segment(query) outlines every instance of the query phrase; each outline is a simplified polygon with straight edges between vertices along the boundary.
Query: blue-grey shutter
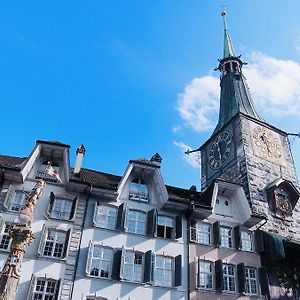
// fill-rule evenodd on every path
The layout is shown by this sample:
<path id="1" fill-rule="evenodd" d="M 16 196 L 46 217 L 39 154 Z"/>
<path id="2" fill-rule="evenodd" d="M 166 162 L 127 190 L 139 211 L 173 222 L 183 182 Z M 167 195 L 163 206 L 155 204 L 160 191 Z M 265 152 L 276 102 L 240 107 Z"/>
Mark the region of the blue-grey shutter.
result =
<path id="1" fill-rule="evenodd" d="M 38 248 L 38 253 L 39 255 L 43 255 L 44 250 L 45 242 L 48 232 L 48 230 L 45 224 L 44 223 L 41 231 L 41 235 L 40 242 Z"/>
<path id="2" fill-rule="evenodd" d="M 118 208 L 117 216 L 117 220 L 116 225 L 117 230 L 124 230 L 125 214 L 125 203 L 122 203 Z"/>
<path id="3" fill-rule="evenodd" d="M 3 206 L 7 209 L 9 208 L 11 202 L 15 197 L 16 194 L 15 189 L 12 185 L 10 185 L 7 191 L 6 196 L 4 200 Z"/>
<path id="4" fill-rule="evenodd" d="M 93 251 L 93 248 L 94 246 L 90 240 L 89 242 L 88 252 L 87 256 L 86 265 L 86 270 L 85 270 L 87 275 L 90 275 L 91 269 L 91 263 Z"/>
<path id="5" fill-rule="evenodd" d="M 70 234 L 71 230 L 70 229 L 66 232 L 66 236 L 65 243 L 63 251 L 63 256 L 61 257 L 65 258 L 67 256 L 68 248 L 69 248 Z"/>
<path id="6" fill-rule="evenodd" d="M 157 215 L 157 210 L 155 209 L 151 209 L 153 210 L 148 211 L 147 216 L 147 223 L 146 234 L 149 236 L 154 236 L 155 229 L 156 225 Z"/>
<path id="7" fill-rule="evenodd" d="M 221 222 L 217 221 L 213 223 L 213 242 L 215 247 L 219 247 L 221 243 L 220 230 L 220 223 Z"/>
<path id="8" fill-rule="evenodd" d="M 31 300 L 33 295 L 33 293 L 35 286 L 36 282 L 36 278 L 34 274 L 33 273 L 30 280 L 29 289 L 27 293 L 27 298 L 25 299 L 30 300 Z"/>
<path id="9" fill-rule="evenodd" d="M 60 291 L 60 289 L 61 279 L 57 280 L 57 281 L 55 289 L 55 296 L 54 300 L 58 300 L 59 295 Z"/>
<path id="10" fill-rule="evenodd" d="M 53 192 L 51 192 L 50 195 L 49 199 L 49 203 L 47 212 L 50 217 L 51 215 L 51 214 L 53 207 L 55 199 L 55 196 Z"/>
<path id="11" fill-rule="evenodd" d="M 241 294 L 245 292 L 245 286 L 246 280 L 245 271 L 245 267 L 244 263 L 241 263 L 237 265 L 237 269 L 238 285 L 238 290 Z"/>
<path id="12" fill-rule="evenodd" d="M 70 216 L 69 220 L 72 220 L 75 216 L 75 211 L 77 202 L 77 198 L 76 196 L 73 200 L 71 209 L 70 214 Z"/>
<path id="13" fill-rule="evenodd" d="M 223 290 L 223 263 L 220 259 L 215 262 L 215 281 L 216 289 L 219 293 L 220 292 Z"/>
<path id="14" fill-rule="evenodd" d="M 97 226 L 97 219 L 99 206 L 96 200 L 94 203 L 94 208 L 93 221 L 93 225 L 96 226 Z"/>
<path id="15" fill-rule="evenodd" d="M 143 283 L 149 283 L 151 282 L 151 278 L 152 260 L 152 252 L 153 251 L 149 250 L 144 254 L 144 270 Z"/>
<path id="16" fill-rule="evenodd" d="M 241 228 L 238 224 L 237 226 L 235 226 L 233 231 L 234 235 L 235 247 L 236 250 L 240 250 L 242 245 L 241 244 Z"/>
<path id="17" fill-rule="evenodd" d="M 260 285 L 261 295 L 266 296 L 267 299 L 270 299 L 269 286 L 268 276 L 266 267 L 260 267 L 258 271 L 259 275 L 259 279 Z"/>
<path id="18" fill-rule="evenodd" d="M 255 246 L 254 248 L 256 252 L 260 252 L 259 253 L 264 251 L 265 250 L 264 243 L 264 238 L 263 231 L 259 230 L 256 230 L 254 236 Z"/>
<path id="19" fill-rule="evenodd" d="M 111 274 L 111 278 L 114 280 L 120 280 L 120 269 L 121 265 L 122 251 L 121 249 L 117 249 L 114 254 L 113 257 L 112 270 Z"/>
<path id="20" fill-rule="evenodd" d="M 182 257 L 183 256 L 179 255 L 175 257 L 175 279 L 174 284 L 175 282 L 175 287 L 181 286 L 182 269 Z"/>
<path id="21" fill-rule="evenodd" d="M 175 222 L 175 238 L 178 239 L 182 237 L 182 215 L 178 215 L 177 217 L 176 215 Z"/>

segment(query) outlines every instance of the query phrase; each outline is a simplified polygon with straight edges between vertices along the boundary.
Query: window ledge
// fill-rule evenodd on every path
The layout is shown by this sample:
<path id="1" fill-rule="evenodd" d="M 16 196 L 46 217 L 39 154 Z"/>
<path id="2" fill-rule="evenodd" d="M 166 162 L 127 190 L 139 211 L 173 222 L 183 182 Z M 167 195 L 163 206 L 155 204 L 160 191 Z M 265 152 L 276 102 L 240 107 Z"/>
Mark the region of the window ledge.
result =
<path id="1" fill-rule="evenodd" d="M 87 274 L 89 273 L 85 273 L 86 277 L 93 279 L 109 280 L 111 281 L 114 279 L 103 277 L 98 276 Z"/>
<path id="2" fill-rule="evenodd" d="M 0 249 L 0 253 L 1 252 L 7 253 L 10 252 L 10 247 L 7 249 Z"/>
<path id="3" fill-rule="evenodd" d="M 67 257 L 59 258 L 51 257 L 49 256 L 41 255 L 40 254 L 36 257 L 39 259 L 43 259 L 50 260 L 54 262 L 57 262 L 66 263 Z"/>

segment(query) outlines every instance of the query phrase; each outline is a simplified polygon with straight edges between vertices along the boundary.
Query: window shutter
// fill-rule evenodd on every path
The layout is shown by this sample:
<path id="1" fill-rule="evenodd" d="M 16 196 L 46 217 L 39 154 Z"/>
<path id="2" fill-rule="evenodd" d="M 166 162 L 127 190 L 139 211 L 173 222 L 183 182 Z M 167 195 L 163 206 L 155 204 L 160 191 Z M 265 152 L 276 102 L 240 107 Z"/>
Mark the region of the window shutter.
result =
<path id="1" fill-rule="evenodd" d="M 91 262 L 93 250 L 93 245 L 91 241 L 89 241 L 89 244 L 87 257 L 86 266 L 86 270 L 85 270 L 87 275 L 89 275 L 91 270 Z"/>
<path id="2" fill-rule="evenodd" d="M 4 200 L 3 206 L 7 209 L 9 208 L 11 202 L 14 198 L 16 194 L 15 189 L 12 185 L 10 185 L 7 192 L 6 196 Z"/>
<path id="3" fill-rule="evenodd" d="M 2 217 L 1 219 L 0 217 L 0 235 L 3 235 L 5 228 L 5 222 Z"/>
<path id="4" fill-rule="evenodd" d="M 190 227 L 190 241 L 196 242 L 197 241 L 196 232 L 196 225 L 197 227 L 196 223 L 197 224 L 196 220 L 191 220 Z"/>
<path id="5" fill-rule="evenodd" d="M 47 209 L 48 215 L 52 215 L 51 214 L 53 207 L 55 199 L 55 196 L 53 192 L 50 193 L 49 201 L 48 210 Z"/>
<path id="6" fill-rule="evenodd" d="M 221 243 L 220 230 L 220 223 L 219 221 L 215 221 L 217 222 L 213 223 L 213 239 L 214 245 L 215 247 L 219 247 Z"/>
<path id="7" fill-rule="evenodd" d="M 155 231 L 156 221 L 157 217 L 157 213 L 156 209 L 153 209 L 147 212 L 147 223 L 146 234 L 149 236 L 153 236 Z"/>
<path id="8" fill-rule="evenodd" d="M 215 276 L 216 290 L 219 292 L 223 290 L 223 264 L 222 260 L 217 260 L 215 263 Z"/>
<path id="9" fill-rule="evenodd" d="M 149 250 L 144 254 L 144 272 L 143 283 L 150 283 L 151 281 L 151 277 L 152 259 L 152 252 L 153 251 Z"/>
<path id="10" fill-rule="evenodd" d="M 121 259 L 120 266 L 120 279 L 123 279 L 123 272 L 125 257 L 125 250 L 123 246 L 122 249 Z"/>
<path id="11" fill-rule="evenodd" d="M 124 230 L 125 214 L 125 203 L 122 203 L 118 208 L 117 216 L 117 220 L 116 225 L 117 230 Z"/>
<path id="12" fill-rule="evenodd" d="M 181 281 L 182 273 L 181 275 L 182 269 L 182 257 L 183 256 L 179 255 L 175 257 L 175 279 L 174 284 L 175 282 L 175 287 L 181 286 Z"/>
<path id="13" fill-rule="evenodd" d="M 78 199 L 76 196 L 73 200 L 71 209 L 70 216 L 69 220 L 71 220 L 75 218 L 75 211 L 77 203 L 77 199 Z"/>
<path id="14" fill-rule="evenodd" d="M 97 226 L 97 222 L 98 208 L 99 207 L 97 201 L 95 201 L 94 210 L 93 221 L 93 225 L 96 226 Z"/>
<path id="15" fill-rule="evenodd" d="M 27 300 L 31 300 L 32 299 L 32 295 L 35 287 L 36 282 L 36 278 L 34 274 L 32 274 L 30 281 L 29 287 L 27 295 Z"/>
<path id="16" fill-rule="evenodd" d="M 235 225 L 233 232 L 234 230 L 234 234 L 235 248 L 236 250 L 240 250 L 241 248 L 241 228 L 238 224 L 236 227 Z"/>
<path id="17" fill-rule="evenodd" d="M 245 292 L 245 285 L 246 281 L 245 272 L 245 267 L 244 263 L 241 263 L 237 265 L 237 269 L 238 283 L 238 290 L 241 294 Z"/>
<path id="18" fill-rule="evenodd" d="M 70 237 L 71 229 L 67 230 L 66 234 L 65 243 L 63 251 L 63 258 L 66 258 L 70 242 Z"/>
<path id="19" fill-rule="evenodd" d="M 255 239 L 254 238 L 255 242 L 255 251 L 261 253 L 259 252 L 263 252 L 265 250 L 264 247 L 264 242 L 263 231 L 259 230 L 256 230 L 254 235 Z"/>
<path id="20" fill-rule="evenodd" d="M 42 228 L 40 241 L 38 249 L 38 253 L 39 255 L 43 255 L 43 253 L 45 242 L 47 235 L 48 231 L 44 223 Z"/>
<path id="21" fill-rule="evenodd" d="M 60 291 L 60 289 L 61 279 L 60 279 L 58 280 L 57 281 L 56 286 L 55 290 L 56 288 L 55 292 L 55 296 L 54 300 L 58 300 L 59 295 Z"/>
<path id="22" fill-rule="evenodd" d="M 269 285 L 267 271 L 266 267 L 260 267 L 258 271 L 259 275 L 259 279 L 260 285 L 261 293 L 264 297 L 265 295 L 268 300 L 270 295 L 269 292 Z"/>
<path id="23" fill-rule="evenodd" d="M 177 217 L 176 215 L 175 222 L 175 238 L 177 239 L 182 237 L 182 215 L 178 215 Z"/>
<path id="24" fill-rule="evenodd" d="M 115 280 L 120 280 L 120 270 L 122 254 L 122 250 L 121 249 L 117 249 L 114 254 L 113 256 L 113 260 L 112 269 L 111 278 Z"/>

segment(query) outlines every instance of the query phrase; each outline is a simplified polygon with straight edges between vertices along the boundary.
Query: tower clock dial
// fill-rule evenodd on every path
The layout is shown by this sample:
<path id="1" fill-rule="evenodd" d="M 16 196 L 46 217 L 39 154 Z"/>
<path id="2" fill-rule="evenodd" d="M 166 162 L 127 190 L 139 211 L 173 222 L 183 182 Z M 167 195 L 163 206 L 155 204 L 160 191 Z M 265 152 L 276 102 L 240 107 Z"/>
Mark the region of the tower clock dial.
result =
<path id="1" fill-rule="evenodd" d="M 211 169 L 219 169 L 226 161 L 226 160 L 230 153 L 232 148 L 232 136 L 230 132 L 228 131 L 223 131 L 216 137 L 211 146 L 208 153 L 209 157 L 209 165 Z"/>
<path id="2" fill-rule="evenodd" d="M 282 153 L 281 147 L 278 138 L 274 137 L 266 128 L 261 126 L 258 126 L 254 128 L 253 133 L 254 142 L 256 146 L 264 157 L 273 158 L 277 159 L 281 157 Z"/>

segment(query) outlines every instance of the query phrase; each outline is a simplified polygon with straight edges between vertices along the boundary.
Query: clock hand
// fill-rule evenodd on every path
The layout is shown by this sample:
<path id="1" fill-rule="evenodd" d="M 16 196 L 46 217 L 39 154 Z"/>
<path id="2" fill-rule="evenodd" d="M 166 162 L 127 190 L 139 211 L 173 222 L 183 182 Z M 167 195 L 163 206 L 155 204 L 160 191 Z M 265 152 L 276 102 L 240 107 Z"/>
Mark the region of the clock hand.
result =
<path id="1" fill-rule="evenodd" d="M 217 147 L 219 155 L 219 160 L 221 160 L 221 151 L 219 141 L 217 144 Z"/>

